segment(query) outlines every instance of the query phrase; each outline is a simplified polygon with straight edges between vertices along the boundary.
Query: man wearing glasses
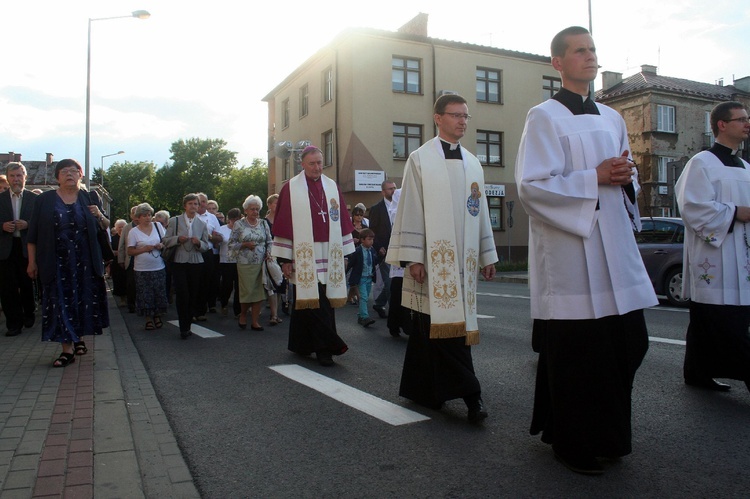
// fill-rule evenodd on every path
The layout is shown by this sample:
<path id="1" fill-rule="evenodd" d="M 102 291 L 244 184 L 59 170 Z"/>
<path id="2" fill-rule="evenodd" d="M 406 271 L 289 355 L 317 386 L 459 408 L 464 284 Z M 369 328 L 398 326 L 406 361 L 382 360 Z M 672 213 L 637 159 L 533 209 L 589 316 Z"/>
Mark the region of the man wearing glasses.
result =
<path id="1" fill-rule="evenodd" d="M 750 239 L 748 235 L 750 216 L 750 164 L 739 157 L 738 150 L 750 134 L 747 109 L 740 102 L 723 102 L 711 111 L 710 120 L 716 143 L 708 150 L 698 153 L 687 164 L 676 185 L 677 202 L 686 227 L 685 242 L 687 257 L 683 264 L 683 293 L 690 298 L 690 319 L 686 339 L 686 350 L 683 370 L 684 380 L 687 385 L 718 391 L 729 391 L 730 385 L 718 382 L 712 378 L 742 379 L 750 390 L 750 337 L 747 330 L 750 325 Z"/>
<path id="2" fill-rule="evenodd" d="M 401 194 L 394 222 L 386 261 L 390 264 L 404 267 L 402 304 L 412 311 L 413 331 L 409 337 L 400 386 L 400 395 L 428 407 L 439 409 L 445 401 L 462 398 L 468 407 L 469 422 L 479 422 L 488 416 L 481 397 L 481 387 L 474 371 L 470 346 L 479 342 L 476 306 L 476 286 L 479 271 L 488 281 L 494 277 L 497 257 L 484 189 L 483 171 L 478 159 L 459 144 L 466 131 L 470 117 L 465 98 L 454 94 L 446 94 L 438 98 L 434 105 L 434 118 L 439 135 L 412 153 L 406 163 Z"/>

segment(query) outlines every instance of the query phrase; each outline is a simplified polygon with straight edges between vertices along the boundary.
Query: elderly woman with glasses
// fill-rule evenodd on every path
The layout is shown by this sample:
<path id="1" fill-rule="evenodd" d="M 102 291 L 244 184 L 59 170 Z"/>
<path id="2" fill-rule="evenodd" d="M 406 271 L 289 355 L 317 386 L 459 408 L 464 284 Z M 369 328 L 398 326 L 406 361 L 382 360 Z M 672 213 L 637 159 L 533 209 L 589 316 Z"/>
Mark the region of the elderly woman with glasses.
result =
<path id="1" fill-rule="evenodd" d="M 62 352 L 53 367 L 65 367 L 75 361 L 75 355 L 83 355 L 88 351 L 82 337 L 88 335 L 100 335 L 109 322 L 102 254 L 96 232 L 109 226 L 96 197 L 80 187 L 84 169 L 75 159 L 64 159 L 56 164 L 55 173 L 59 185 L 58 189 L 45 192 L 37 197 L 28 231 L 28 265 L 27 272 L 32 279 L 40 278 L 42 289 L 42 340 L 58 342 L 62 344 Z"/>
<path id="2" fill-rule="evenodd" d="M 239 285 L 241 311 L 238 320 L 238 324 L 241 329 L 245 329 L 247 325 L 247 310 L 251 309 L 251 329 L 255 331 L 265 330 L 259 323 L 259 319 L 262 303 L 268 298 L 262 281 L 263 265 L 264 260 L 271 258 L 271 248 L 272 238 L 269 226 L 259 215 L 263 205 L 262 201 L 258 196 L 249 195 L 242 205 L 247 216 L 235 222 L 228 246 L 229 250 L 234 253 L 236 259 Z"/>
<path id="3" fill-rule="evenodd" d="M 152 330 L 163 327 L 163 323 L 160 316 L 166 312 L 168 305 L 166 291 L 166 267 L 160 253 L 163 248 L 162 240 L 165 231 L 160 223 L 152 221 L 154 210 L 148 203 L 143 203 L 136 206 L 135 217 L 136 225 L 127 235 L 127 254 L 134 257 L 134 265 L 136 289 L 136 310 L 139 316 L 146 316 L 145 330 Z"/>

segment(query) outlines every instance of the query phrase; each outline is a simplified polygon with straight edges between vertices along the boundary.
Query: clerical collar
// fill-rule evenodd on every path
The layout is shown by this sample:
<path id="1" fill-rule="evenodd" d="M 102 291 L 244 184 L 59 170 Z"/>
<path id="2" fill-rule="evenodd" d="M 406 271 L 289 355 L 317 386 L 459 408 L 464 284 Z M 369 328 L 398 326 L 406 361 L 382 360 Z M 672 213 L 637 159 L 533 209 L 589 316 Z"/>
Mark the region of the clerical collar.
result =
<path id="1" fill-rule="evenodd" d="M 596 105 L 591 98 L 591 96 L 583 96 L 573 92 L 563 87 L 551 98 L 563 104 L 573 115 L 592 114 L 599 115 L 600 113 Z"/>
<path id="2" fill-rule="evenodd" d="M 739 157 L 735 154 L 738 152 L 716 141 L 713 146 L 708 150 L 712 153 L 721 161 L 723 165 L 733 167 L 740 167 L 744 168 L 744 165 Z"/>
<path id="3" fill-rule="evenodd" d="M 440 142 L 446 159 L 462 159 L 460 143 L 456 143 L 454 144 L 444 140 L 445 139 L 440 138 Z"/>

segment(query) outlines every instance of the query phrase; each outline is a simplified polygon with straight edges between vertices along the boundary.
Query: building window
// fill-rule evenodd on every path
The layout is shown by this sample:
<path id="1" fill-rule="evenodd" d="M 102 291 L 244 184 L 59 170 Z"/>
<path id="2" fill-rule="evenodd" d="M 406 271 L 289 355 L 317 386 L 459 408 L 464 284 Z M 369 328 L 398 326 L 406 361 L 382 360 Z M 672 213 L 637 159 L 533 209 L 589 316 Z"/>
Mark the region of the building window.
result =
<path id="1" fill-rule="evenodd" d="M 333 166 L 333 133 L 331 129 L 323 134 L 322 140 L 323 144 L 324 162 L 324 166 Z"/>
<path id="2" fill-rule="evenodd" d="M 332 100 L 333 96 L 333 74 L 332 67 L 329 67 L 324 70 L 322 76 L 322 90 L 323 88 L 322 102 L 326 103 Z"/>
<path id="3" fill-rule="evenodd" d="M 395 92 L 421 94 L 421 62 L 417 59 L 412 59 L 394 56 L 392 59 L 392 90 Z"/>
<path id="4" fill-rule="evenodd" d="M 283 173 L 283 180 L 287 180 L 291 178 L 290 163 L 290 158 L 285 158 L 283 161 L 283 167 L 282 165 Z"/>
<path id="5" fill-rule="evenodd" d="M 560 90 L 561 86 L 561 79 L 556 77 L 543 76 L 542 101 L 546 101 L 552 97 Z"/>
<path id="6" fill-rule="evenodd" d="M 668 163 L 673 162 L 676 158 L 660 156 L 658 158 L 657 176 L 656 181 L 658 183 L 668 183 Z"/>
<path id="7" fill-rule="evenodd" d="M 495 103 L 501 103 L 501 77 L 502 73 L 500 70 L 483 68 L 476 68 L 476 99 L 478 102 Z"/>
<path id="8" fill-rule="evenodd" d="M 492 230 L 503 230 L 503 197 L 488 197 L 487 199 L 488 203 L 489 214 Z"/>
<path id="9" fill-rule="evenodd" d="M 300 88 L 300 118 L 305 116 L 308 114 L 309 92 L 309 88 L 307 83 Z"/>
<path id="10" fill-rule="evenodd" d="M 482 165 L 493 166 L 503 166 L 502 161 L 502 146 L 503 132 L 498 132 L 477 130 L 477 142 L 476 155 Z"/>
<path id="11" fill-rule="evenodd" d="M 393 158 L 398 159 L 407 159 L 412 152 L 419 148 L 422 142 L 422 129 L 421 125 L 393 123 Z"/>
<path id="12" fill-rule="evenodd" d="M 710 119 L 710 111 L 705 111 L 705 122 L 704 135 L 703 148 L 707 149 L 711 148 L 714 144 L 715 140 L 712 129 Z"/>
<path id="13" fill-rule="evenodd" d="M 657 131 L 675 133 L 675 106 L 657 105 Z"/>
<path id="14" fill-rule="evenodd" d="M 288 127 L 290 123 L 289 106 L 289 99 L 287 99 L 282 102 L 282 129 L 284 129 Z"/>

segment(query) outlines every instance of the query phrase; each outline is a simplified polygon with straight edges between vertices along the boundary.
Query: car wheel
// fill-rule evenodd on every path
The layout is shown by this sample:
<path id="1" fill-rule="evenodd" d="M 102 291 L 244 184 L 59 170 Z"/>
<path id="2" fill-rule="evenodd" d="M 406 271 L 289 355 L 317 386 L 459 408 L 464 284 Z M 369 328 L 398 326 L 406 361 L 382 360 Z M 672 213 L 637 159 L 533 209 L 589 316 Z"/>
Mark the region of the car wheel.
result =
<path id="1" fill-rule="evenodd" d="M 684 298 L 683 289 L 682 269 L 678 267 L 670 270 L 667 274 L 665 280 L 665 292 L 667 299 L 672 306 L 687 306 L 689 299 Z"/>

